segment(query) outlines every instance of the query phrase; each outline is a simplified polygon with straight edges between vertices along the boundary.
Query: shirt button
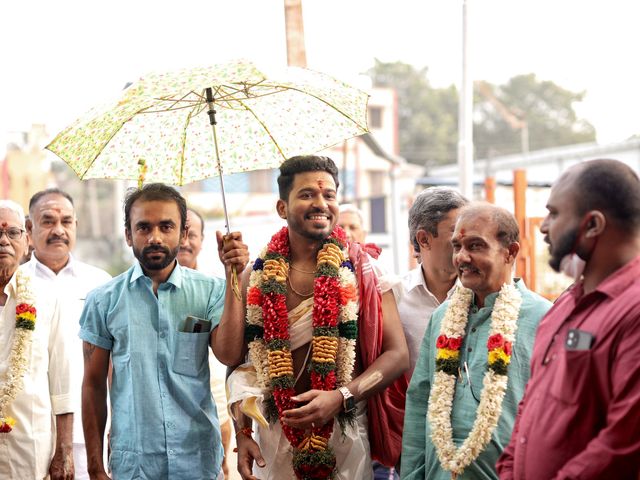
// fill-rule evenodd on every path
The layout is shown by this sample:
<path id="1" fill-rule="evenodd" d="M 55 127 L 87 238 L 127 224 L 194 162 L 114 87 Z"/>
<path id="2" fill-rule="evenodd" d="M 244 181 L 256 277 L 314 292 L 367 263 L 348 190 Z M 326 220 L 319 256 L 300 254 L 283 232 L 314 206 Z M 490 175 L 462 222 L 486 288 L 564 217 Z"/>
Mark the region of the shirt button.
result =
<path id="1" fill-rule="evenodd" d="M 165 337 L 165 332 L 163 331 L 160 332 L 160 337 L 163 338 Z"/>
<path id="2" fill-rule="evenodd" d="M 546 357 L 543 362 L 544 365 L 548 364 L 550 362 L 550 358 L 548 357 Z"/>
<path id="3" fill-rule="evenodd" d="M 472 347 L 470 347 L 466 350 L 469 352 L 472 352 Z"/>
<path id="4" fill-rule="evenodd" d="M 171 449 L 166 452 L 170 455 L 174 455 L 174 451 L 175 450 Z"/>
<path id="5" fill-rule="evenodd" d="M 521 444 L 525 444 L 527 441 L 526 437 L 522 436 L 521 438 L 520 436 L 520 442 Z"/>
<path id="6" fill-rule="evenodd" d="M 474 327 L 470 330 L 474 333 L 476 332 L 476 327 Z"/>

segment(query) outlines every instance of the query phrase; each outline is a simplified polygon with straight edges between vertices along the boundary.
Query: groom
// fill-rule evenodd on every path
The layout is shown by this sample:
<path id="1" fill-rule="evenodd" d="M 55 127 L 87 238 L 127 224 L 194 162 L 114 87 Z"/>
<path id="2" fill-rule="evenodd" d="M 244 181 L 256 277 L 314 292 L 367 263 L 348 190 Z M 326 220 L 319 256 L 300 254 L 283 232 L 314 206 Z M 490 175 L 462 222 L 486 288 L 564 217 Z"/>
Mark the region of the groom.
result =
<path id="1" fill-rule="evenodd" d="M 529 366 L 536 327 L 551 303 L 527 289 L 522 280 L 512 278 L 513 266 L 519 250 L 519 231 L 515 218 L 504 209 L 488 204 L 476 204 L 464 208 L 459 215 L 452 238 L 454 267 L 464 288 L 458 288 L 452 297 L 433 312 L 423 340 L 419 356 L 407 394 L 402 453 L 401 478 L 407 480 L 428 479 L 441 480 L 453 478 L 498 478 L 494 464 L 509 441 L 518 406 L 529 376 Z"/>
<path id="2" fill-rule="evenodd" d="M 408 368 L 408 353 L 392 291 L 380 295 L 367 255 L 354 243 L 349 253 L 344 231 L 336 225 L 339 213 L 337 198 L 338 170 L 330 158 L 315 156 L 300 156 L 285 161 L 280 168 L 278 214 L 288 225 L 275 234 L 267 247 L 240 281 L 247 288 L 245 305 L 246 331 L 250 362 L 237 368 L 227 382 L 237 430 L 238 469 L 244 480 L 257 478 L 278 480 L 299 478 L 372 479 L 369 443 L 376 444 L 368 437 L 364 405 L 369 398 L 368 414 L 370 423 L 369 435 L 384 430 L 388 446 L 392 437 L 384 426 L 394 422 L 380 413 L 379 394 Z M 396 411 L 391 416 L 399 426 L 402 415 Z M 401 448 L 397 434 L 397 453 Z M 380 455 L 372 445 L 372 454 Z M 390 466 L 398 460 L 389 458 Z"/>

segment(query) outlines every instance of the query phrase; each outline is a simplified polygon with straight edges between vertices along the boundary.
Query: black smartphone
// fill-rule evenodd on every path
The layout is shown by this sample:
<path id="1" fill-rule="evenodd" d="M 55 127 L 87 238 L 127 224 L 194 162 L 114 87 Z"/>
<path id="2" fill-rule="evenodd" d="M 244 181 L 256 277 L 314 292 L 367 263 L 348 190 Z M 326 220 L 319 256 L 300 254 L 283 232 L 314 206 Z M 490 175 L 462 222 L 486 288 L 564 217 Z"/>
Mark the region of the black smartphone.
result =
<path id="1" fill-rule="evenodd" d="M 565 348 L 568 350 L 581 351 L 590 350 L 593 345 L 595 339 L 594 335 L 588 332 L 577 329 L 570 329 L 568 332 L 565 343 Z"/>
<path id="2" fill-rule="evenodd" d="M 205 319 L 189 315 L 186 318 L 184 322 L 184 326 L 182 331 L 192 333 L 209 332 L 211 328 L 211 322 Z"/>

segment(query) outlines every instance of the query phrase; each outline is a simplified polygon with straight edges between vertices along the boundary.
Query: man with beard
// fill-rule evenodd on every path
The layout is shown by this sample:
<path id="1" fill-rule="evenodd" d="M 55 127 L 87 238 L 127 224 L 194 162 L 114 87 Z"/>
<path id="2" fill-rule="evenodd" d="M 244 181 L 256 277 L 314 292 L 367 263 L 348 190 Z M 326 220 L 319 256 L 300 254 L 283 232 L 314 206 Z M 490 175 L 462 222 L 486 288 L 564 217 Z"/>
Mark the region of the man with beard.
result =
<path id="1" fill-rule="evenodd" d="M 390 424 L 402 420 L 388 417 L 380 408 L 380 393 L 408 367 L 408 354 L 392 292 L 381 294 L 367 255 L 353 242 L 347 252 L 345 231 L 336 226 L 339 213 L 337 198 L 338 172 L 331 158 L 316 156 L 300 156 L 288 159 L 280 166 L 278 213 L 288 223 L 271 240 L 250 269 L 243 274 L 242 284 L 245 288 L 245 311 L 236 321 L 246 320 L 245 338 L 248 343 L 249 362 L 237 368 L 227 381 L 236 422 L 238 451 L 238 470 L 244 480 L 257 478 L 277 480 L 300 478 L 351 480 L 367 480 L 372 478 L 371 456 L 380 458 L 382 447 L 372 436 L 379 435 L 389 451 L 394 447 Z M 364 412 L 369 418 L 369 437 Z"/>
<path id="2" fill-rule="evenodd" d="M 150 184 L 128 192 L 125 201 L 125 237 L 137 260 L 132 268 L 89 294 L 80 320 L 85 362 L 82 402 L 83 423 L 91 478 L 107 479 L 103 463 L 103 437 L 107 412 L 106 397 L 108 364 L 111 358 L 113 366 L 113 378 L 110 391 L 111 409 L 110 466 L 115 479 L 217 479 L 219 474 L 222 457 L 219 424 L 209 388 L 208 344 L 222 363 L 234 365 L 241 359 L 241 350 L 232 348 L 242 342 L 242 323 L 235 324 L 226 319 L 242 304 L 229 300 L 223 313 L 225 298 L 233 295 L 221 279 L 215 279 L 179 265 L 176 260 L 179 247 L 186 235 L 186 201 L 175 189 L 161 184 Z M 224 246 L 221 238 L 220 247 L 228 282 L 233 268 L 244 268 L 249 254 L 239 234 L 231 234 Z"/>
<path id="3" fill-rule="evenodd" d="M 34 247 L 34 252 L 25 267 L 43 288 L 52 290 L 60 299 L 63 310 L 63 319 L 73 331 L 73 342 L 71 352 L 74 356 L 71 375 L 73 390 L 72 400 L 76 403 L 73 430 L 73 451 L 76 480 L 88 479 L 85 444 L 80 411 L 81 388 L 83 375 L 82 341 L 75 335 L 78 321 L 88 292 L 110 280 L 111 276 L 103 270 L 78 260 L 71 253 L 76 243 L 77 219 L 72 197 L 67 193 L 54 187 L 35 193 L 31 198 L 29 204 L 29 217 L 26 221 L 26 227 Z"/>
<path id="4" fill-rule="evenodd" d="M 502 479 L 638 479 L 640 471 L 640 294 L 640 179 L 629 166 L 614 160 L 595 160 L 576 165 L 561 176 L 552 188 L 547 206 L 548 214 L 540 228 L 550 246 L 551 266 L 558 270 L 565 257 L 576 254 L 585 262 L 582 278 L 558 299 L 541 324 L 537 334 L 529 384 L 521 404 L 511 440 L 497 466 Z"/>
<path id="5" fill-rule="evenodd" d="M 453 251 L 453 263 L 462 286 L 457 288 L 451 297 L 433 312 L 425 333 L 420 352 L 407 394 L 402 453 L 401 476 L 402 480 L 496 479 L 495 462 L 509 441 L 519 402 L 522 397 L 529 374 L 529 367 L 536 328 L 551 304 L 540 296 L 528 290 L 521 279 L 513 278 L 512 269 L 519 251 L 519 229 L 514 216 L 502 208 L 487 204 L 473 204 L 460 211 L 451 240 Z"/>
<path id="6" fill-rule="evenodd" d="M 73 450 L 71 442 L 74 407 L 70 379 L 72 357 L 70 353 L 70 335 L 61 318 L 58 301 L 47 290 L 39 287 L 24 267 L 18 268 L 20 261 L 27 249 L 23 208 L 9 200 L 0 200 L 0 479 L 41 479 L 45 478 L 70 480 L 74 478 Z"/>

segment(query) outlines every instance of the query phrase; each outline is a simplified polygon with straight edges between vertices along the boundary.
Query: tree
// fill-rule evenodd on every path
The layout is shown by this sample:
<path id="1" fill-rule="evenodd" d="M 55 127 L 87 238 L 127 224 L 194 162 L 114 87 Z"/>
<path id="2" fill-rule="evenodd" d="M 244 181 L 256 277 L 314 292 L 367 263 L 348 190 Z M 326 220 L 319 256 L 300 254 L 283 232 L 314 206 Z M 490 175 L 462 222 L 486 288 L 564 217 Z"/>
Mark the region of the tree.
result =
<path id="1" fill-rule="evenodd" d="M 374 86 L 395 88 L 398 96 L 400 154 L 410 162 L 427 166 L 454 162 L 456 158 L 458 130 L 458 95 L 456 87 L 434 88 L 427 79 L 428 68 L 419 69 L 402 62 L 385 63 L 375 59 L 375 65 L 369 72 Z M 499 86 L 489 86 L 497 100 L 518 117 L 527 122 L 530 150 L 586 142 L 595 140 L 595 129 L 590 123 L 577 117 L 572 105 L 584 98 L 585 92 L 571 92 L 550 81 L 539 81 L 534 74 L 514 76 L 506 84 Z M 510 126 L 493 104 L 485 97 L 476 94 L 474 105 L 474 141 L 476 158 L 521 152 L 521 133 Z"/>
<path id="2" fill-rule="evenodd" d="M 456 160 L 457 128 L 457 92 L 454 86 L 443 89 L 432 88 L 427 78 L 427 68 L 418 69 L 408 64 L 400 62 L 385 63 L 376 59 L 374 67 L 368 71 L 374 86 L 395 88 L 398 98 L 398 118 L 400 155 L 413 163 L 427 165 L 446 163 Z"/>
<path id="3" fill-rule="evenodd" d="M 542 81 L 537 79 L 534 73 L 512 77 L 505 85 L 490 87 L 498 101 L 528 125 L 529 150 L 536 150 L 553 147 L 595 141 L 596 135 L 595 129 L 588 121 L 578 118 L 573 106 L 584 99 L 585 92 L 573 92 L 565 89 L 550 81 Z M 487 97 L 477 95 L 474 107 L 474 140 L 475 154 L 477 158 L 486 158 L 492 156 L 519 153 L 522 149 L 520 133 L 511 127 Z"/>

